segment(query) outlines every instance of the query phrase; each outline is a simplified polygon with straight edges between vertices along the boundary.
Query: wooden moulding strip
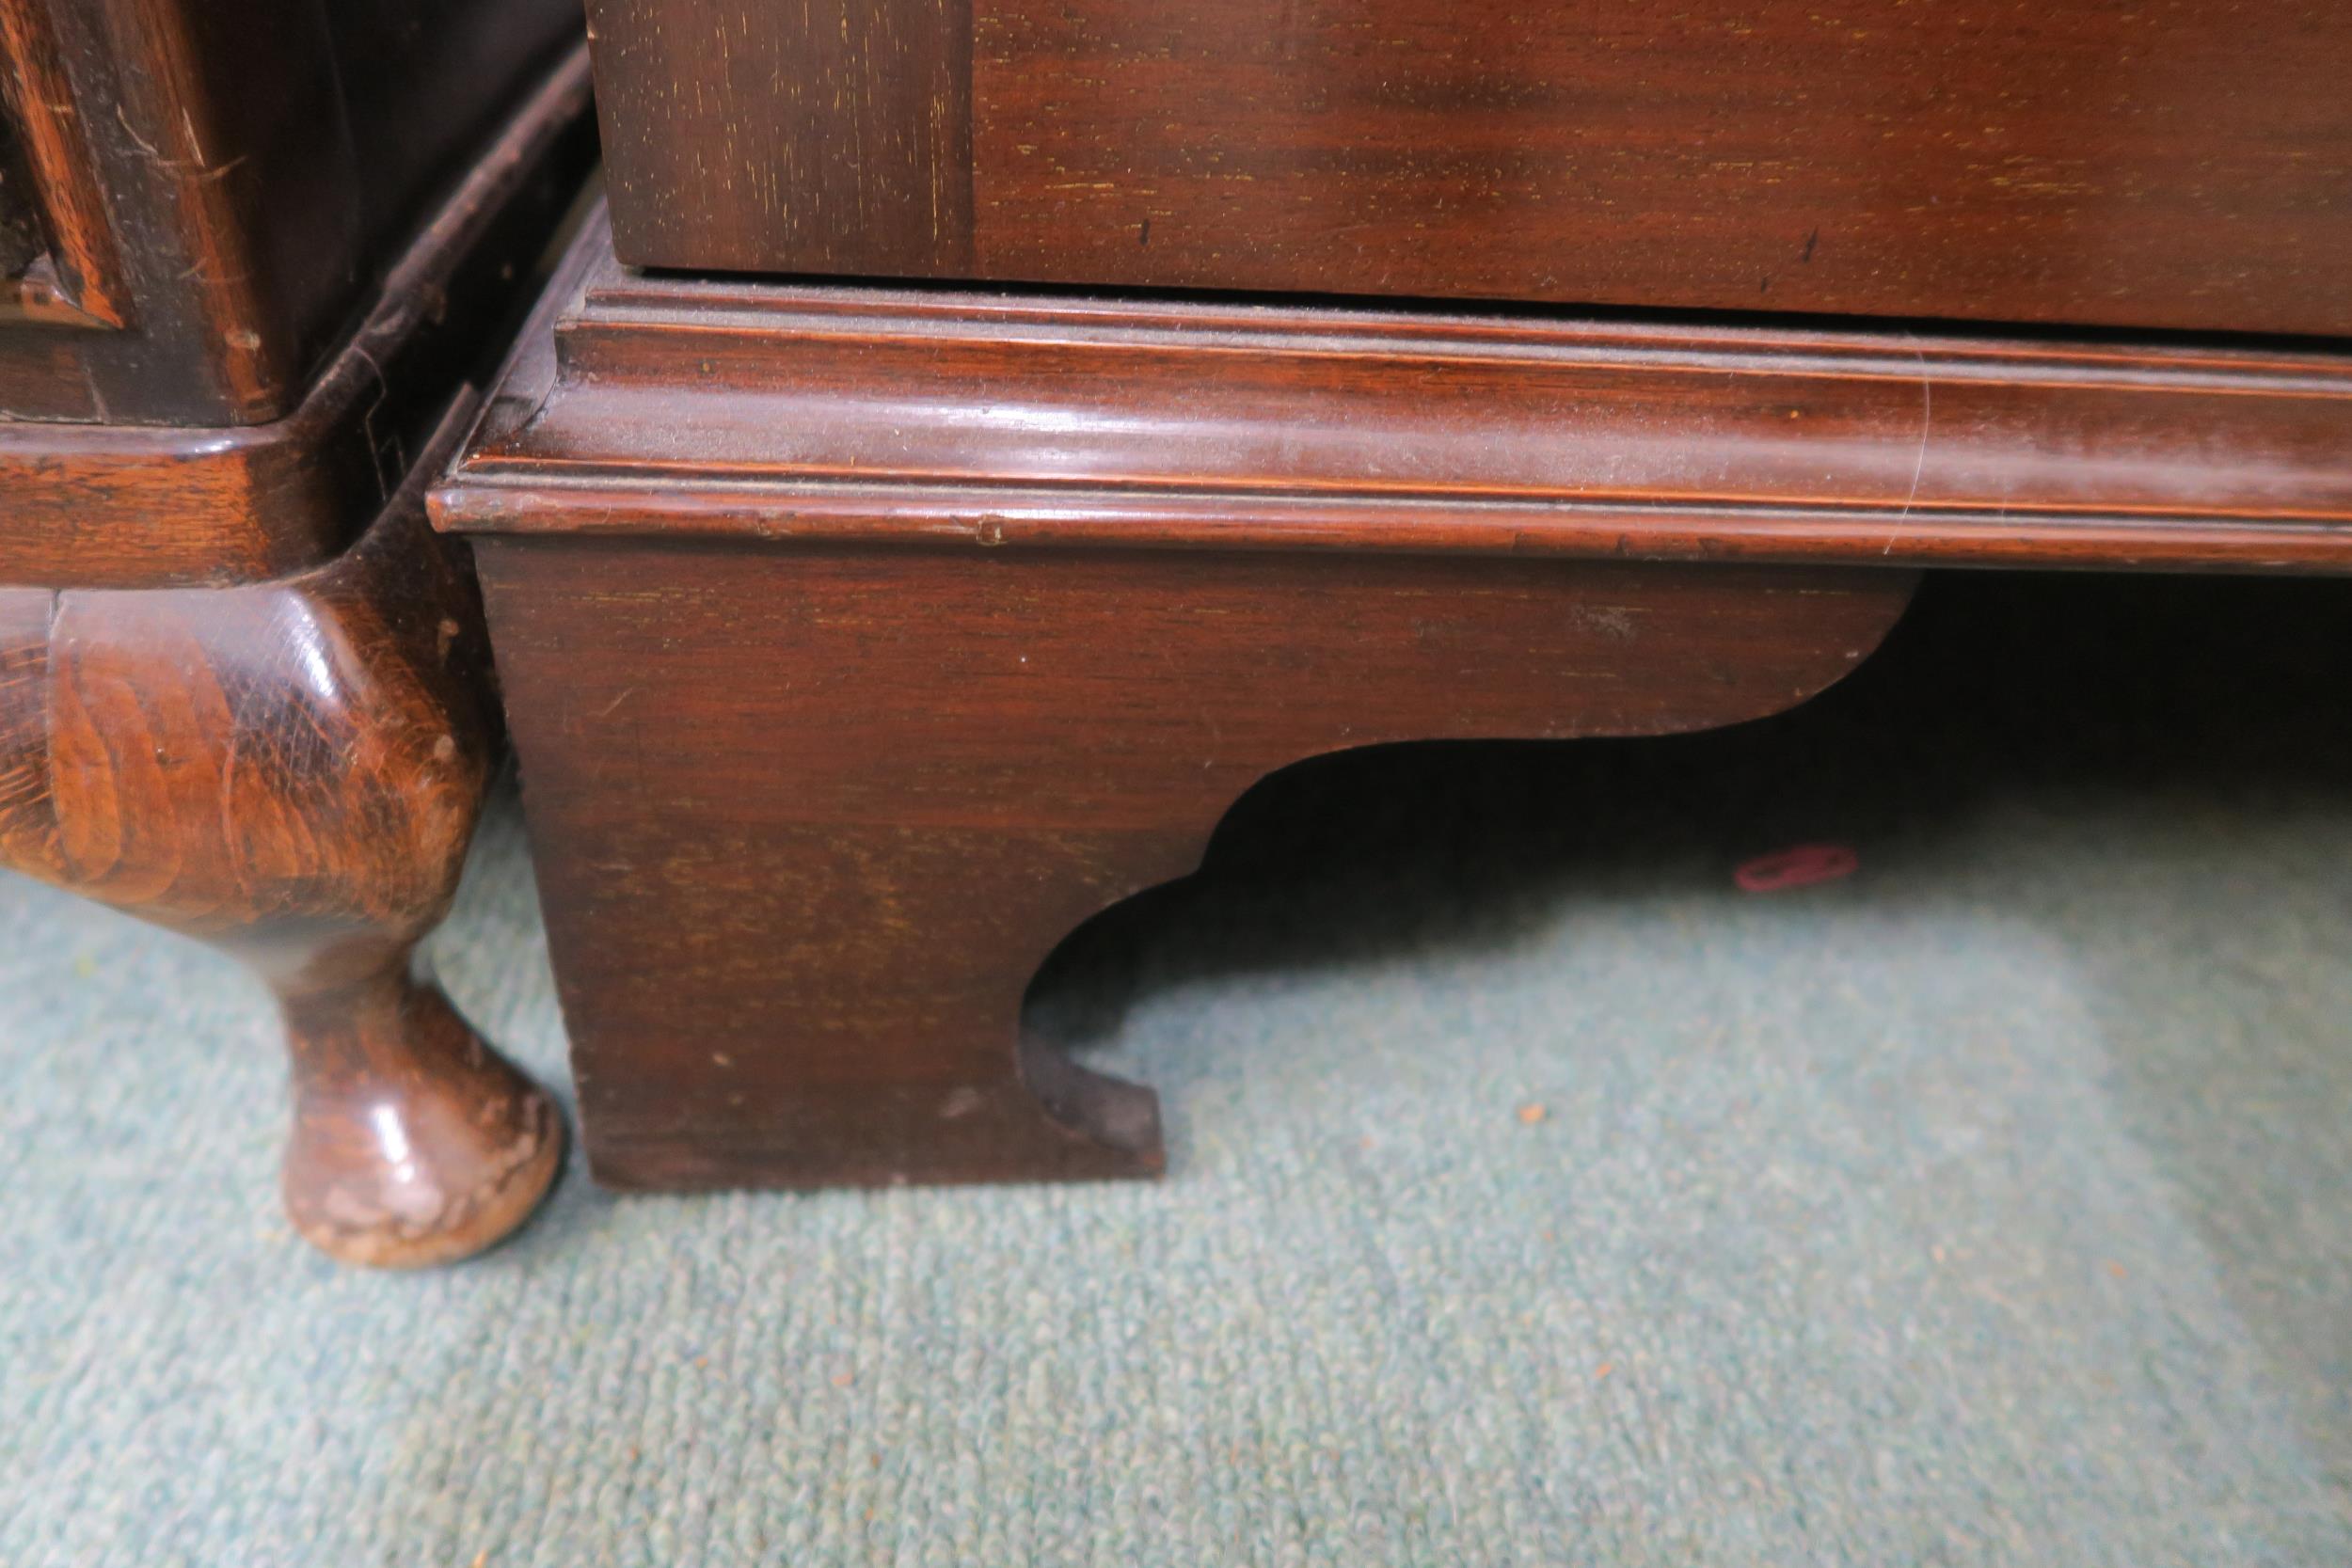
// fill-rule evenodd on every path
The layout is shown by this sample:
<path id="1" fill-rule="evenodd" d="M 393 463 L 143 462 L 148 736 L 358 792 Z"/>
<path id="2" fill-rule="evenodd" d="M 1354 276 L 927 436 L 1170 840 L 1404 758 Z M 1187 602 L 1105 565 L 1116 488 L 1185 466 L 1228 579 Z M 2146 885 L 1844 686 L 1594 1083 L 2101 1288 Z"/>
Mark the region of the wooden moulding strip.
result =
<path id="1" fill-rule="evenodd" d="M 2352 572 L 2352 358 L 2317 352 L 1639 322 L 699 281 L 622 274 L 593 223 L 467 457 L 433 503 L 440 526 L 463 531 L 1017 546 L 1317 548 L 1897 564 L 1947 563 Z"/>

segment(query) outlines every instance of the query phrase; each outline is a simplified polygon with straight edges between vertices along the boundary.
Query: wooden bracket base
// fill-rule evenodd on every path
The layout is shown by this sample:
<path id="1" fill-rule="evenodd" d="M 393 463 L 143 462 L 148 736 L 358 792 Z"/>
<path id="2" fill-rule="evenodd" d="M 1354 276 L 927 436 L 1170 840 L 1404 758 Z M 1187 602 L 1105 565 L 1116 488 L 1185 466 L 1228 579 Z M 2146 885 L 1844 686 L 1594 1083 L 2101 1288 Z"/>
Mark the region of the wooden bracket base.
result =
<path id="1" fill-rule="evenodd" d="M 1023 990 L 1054 944 L 1095 911 L 1190 869 L 1227 805 L 1263 774 L 1315 753 L 1406 739 L 1650 735 L 1731 723 L 1787 708 L 1854 666 L 1898 617 L 1920 564 L 2352 570 L 2351 361 L 2325 352 L 2081 343 L 1882 331 L 868 288 L 631 275 L 589 225 L 433 508 L 438 525 L 473 535 L 518 749 L 592 1164 L 612 1183 L 672 1188 L 1142 1173 L 1161 1158 L 1148 1097 L 1084 1075 L 1018 1033 Z"/>
<path id="2" fill-rule="evenodd" d="M 1054 944 L 1099 909 L 1192 869 L 1222 813 L 1258 777 L 1314 752 L 1411 738 L 1651 734 L 1732 722 L 1788 707 L 1850 670 L 1874 647 L 1910 595 L 1912 573 L 1267 553 L 742 549 L 487 537 L 477 555 L 500 644 L 592 1163 L 600 1180 L 628 1188 L 1054 1179 L 1152 1174 L 1163 1162 L 1151 1093 L 1088 1073 L 1019 1031 L 1023 991 Z"/>

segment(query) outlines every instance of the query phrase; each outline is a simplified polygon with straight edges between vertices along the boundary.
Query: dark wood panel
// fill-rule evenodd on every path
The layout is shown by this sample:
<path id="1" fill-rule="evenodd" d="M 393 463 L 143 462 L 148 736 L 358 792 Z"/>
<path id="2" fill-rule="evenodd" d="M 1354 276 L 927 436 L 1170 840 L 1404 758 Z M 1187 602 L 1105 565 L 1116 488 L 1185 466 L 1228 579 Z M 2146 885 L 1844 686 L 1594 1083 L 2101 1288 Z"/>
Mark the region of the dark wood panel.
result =
<path id="1" fill-rule="evenodd" d="M 515 113 L 536 81 L 582 40 L 579 0 L 334 0 L 325 8 L 335 71 L 350 138 L 357 188 L 337 198 L 358 203 L 354 227 L 361 258 L 393 256 Z"/>
<path id="2" fill-rule="evenodd" d="M 0 418 L 134 424 L 257 425 L 288 416 L 406 245 L 507 116 L 579 39 L 575 0 L 0 0 L 8 99 L 18 113 L 51 246 L 36 291 L 19 291 L 12 320 L 0 320 Z M 125 330 L 77 333 L 64 308 Z"/>
<path id="3" fill-rule="evenodd" d="M 813 0 L 794 6 L 759 5 L 754 0 L 588 0 L 612 197 L 635 239 L 634 260 L 703 267 L 900 274 L 962 270 L 971 242 L 970 0 Z"/>
<path id="4" fill-rule="evenodd" d="M 256 580 L 311 565 L 337 553 L 402 478 L 453 385 L 481 362 L 484 334 L 505 311 L 578 191 L 594 153 L 584 50 L 519 103 L 469 172 L 389 268 L 365 313 L 289 416 L 267 423 L 210 428 L 0 420 L 0 584 L 122 588 Z"/>
<path id="5" fill-rule="evenodd" d="M 10 188 L 1 196 L 14 262 L 0 269 L 9 284 L 0 294 L 0 326 L 18 322 L 71 326 L 119 327 L 128 324 L 130 303 L 97 169 L 63 59 L 59 30 L 47 0 L 0 0 L 0 181 Z M 9 405 L 4 383 L 0 385 L 0 409 Z"/>
<path id="6" fill-rule="evenodd" d="M 2038 341 L 1964 335 L 1634 325 L 1544 315 L 1450 317 L 1422 312 L 1062 299 L 632 277 L 614 268 L 593 230 L 581 242 L 580 297 L 541 344 L 531 406 L 508 406 L 473 446 L 467 486 L 444 499 L 468 528 L 982 546 L 1379 550 L 1837 562 L 2352 571 L 2352 356 Z"/>
<path id="7" fill-rule="evenodd" d="M 982 0 L 974 90 L 981 271 L 993 277 L 2192 328 L 2339 333 L 2352 328 L 2344 262 L 2352 243 L 2352 9 L 2334 0 L 2183 0 L 2168 5 L 1860 0 L 1798 5 L 1717 0 L 1672 7 L 1611 0 L 1303 0 L 1272 8 L 1247 0 Z"/>
<path id="8" fill-rule="evenodd" d="M 11 282 L 22 278 L 28 267 L 46 251 L 47 242 L 22 138 L 6 100 L 0 100 L 0 279 Z"/>
<path id="9" fill-rule="evenodd" d="M 2335 335 L 2352 334 L 2352 9 L 2333 0 L 2184 0 L 2147 6 L 1836 0 L 1820 5 L 1485 0 L 972 0 L 969 97 L 940 74 L 961 40 L 958 17 L 929 0 L 874 8 L 891 50 L 803 49 L 802 15 L 736 0 L 597 0 L 600 75 L 623 258 L 658 266 L 1615 304 L 1638 307 Z M 954 159 L 956 116 L 969 111 L 971 214 L 905 171 Z M 885 150 L 873 178 L 852 180 L 865 144 Z M 899 128 L 879 142 L 869 111 Z"/>

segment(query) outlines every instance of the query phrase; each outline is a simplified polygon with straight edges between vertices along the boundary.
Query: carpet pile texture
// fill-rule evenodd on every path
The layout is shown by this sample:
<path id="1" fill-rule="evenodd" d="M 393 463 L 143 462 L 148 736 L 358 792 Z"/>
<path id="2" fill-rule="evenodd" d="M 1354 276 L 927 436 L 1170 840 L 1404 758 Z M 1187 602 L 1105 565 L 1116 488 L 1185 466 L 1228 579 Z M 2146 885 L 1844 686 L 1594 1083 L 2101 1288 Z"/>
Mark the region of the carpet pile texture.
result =
<path id="1" fill-rule="evenodd" d="M 284 1565 L 1090 1564 L 2341 1564 L 2352 1561 L 2352 709 L 2341 590 L 1980 581 L 1931 591 L 1878 664 L 1796 715 L 1712 737 L 1566 747 L 1416 747 L 1318 762 L 1276 778 L 1236 809 L 1200 876 L 1118 910 L 1067 944 L 1032 992 L 1032 1022 L 1164 1095 L 1172 1169 L 1153 1185 L 627 1198 L 598 1193 L 578 1165 L 528 1230 L 471 1266 L 411 1277 L 342 1272 L 304 1250 L 276 1211 L 283 1069 L 266 995 L 226 960 L 17 879 L 0 893 L 0 1563 Z M 512 794 L 493 810 L 436 966 L 463 1010 L 544 1082 L 564 1085 L 563 1030 Z M 1854 847 L 1862 869 L 1843 882 L 1762 896 L 1732 883 L 1744 857 L 1808 841 Z"/>

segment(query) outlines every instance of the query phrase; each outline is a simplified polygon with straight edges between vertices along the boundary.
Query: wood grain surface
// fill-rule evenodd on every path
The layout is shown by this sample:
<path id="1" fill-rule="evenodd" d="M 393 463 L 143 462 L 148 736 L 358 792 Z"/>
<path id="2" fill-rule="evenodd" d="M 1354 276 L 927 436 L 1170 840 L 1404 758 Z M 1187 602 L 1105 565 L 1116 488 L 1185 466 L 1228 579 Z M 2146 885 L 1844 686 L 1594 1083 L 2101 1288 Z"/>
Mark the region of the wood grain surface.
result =
<path id="1" fill-rule="evenodd" d="M 764 7 L 735 0 L 588 0 L 611 187 L 623 191 L 648 254 L 695 267 L 762 266 L 788 254 L 792 270 L 897 275 L 963 268 L 972 238 L 970 0 L 885 0 Z"/>
<path id="2" fill-rule="evenodd" d="M 1512 0 L 889 0 L 874 6 L 762 7 L 744 0 L 596 0 L 591 7 L 622 257 L 660 267 L 1436 297 L 2339 336 L 2352 332 L 2342 259 L 2352 252 L 2352 10 L 2331 0 L 2182 0 L 2145 6 L 1843 0 L 1800 7 L 1713 0 L 1674 8 L 1581 0 L 1528 7 Z"/>

